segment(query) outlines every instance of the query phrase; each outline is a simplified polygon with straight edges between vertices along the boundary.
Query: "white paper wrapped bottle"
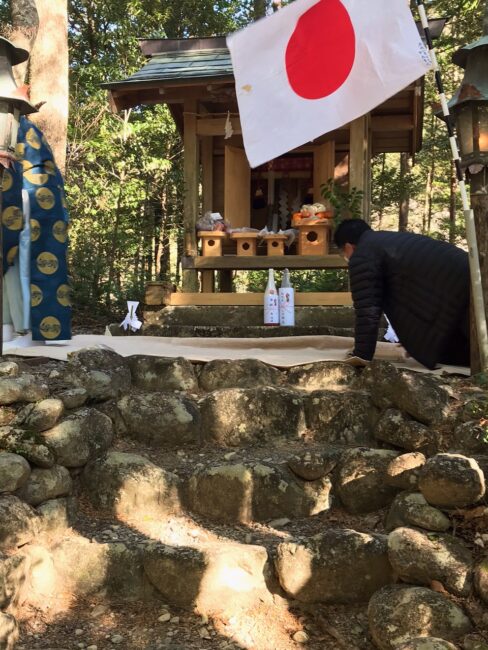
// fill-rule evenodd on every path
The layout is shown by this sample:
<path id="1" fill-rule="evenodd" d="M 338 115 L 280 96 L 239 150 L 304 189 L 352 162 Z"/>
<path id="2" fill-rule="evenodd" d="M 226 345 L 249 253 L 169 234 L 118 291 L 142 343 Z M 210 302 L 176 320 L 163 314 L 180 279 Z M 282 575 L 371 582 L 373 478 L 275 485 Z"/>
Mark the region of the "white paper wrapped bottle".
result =
<path id="1" fill-rule="evenodd" d="M 282 283 L 279 292 L 280 326 L 295 326 L 295 301 L 294 290 L 290 283 L 290 278 L 288 269 L 285 269 L 283 274 Z"/>
<path id="2" fill-rule="evenodd" d="M 269 269 L 268 280 L 264 296 L 264 325 L 277 326 L 280 324 L 279 307 L 279 301 L 278 292 L 276 288 L 273 269 Z"/>

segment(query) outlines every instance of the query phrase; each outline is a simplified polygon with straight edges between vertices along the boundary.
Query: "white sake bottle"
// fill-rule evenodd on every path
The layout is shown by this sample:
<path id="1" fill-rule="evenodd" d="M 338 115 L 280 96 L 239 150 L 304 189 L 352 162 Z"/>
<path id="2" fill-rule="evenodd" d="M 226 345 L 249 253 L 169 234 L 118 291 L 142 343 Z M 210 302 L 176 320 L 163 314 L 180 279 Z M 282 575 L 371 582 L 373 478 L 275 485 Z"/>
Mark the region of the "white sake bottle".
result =
<path id="1" fill-rule="evenodd" d="M 279 301 L 278 292 L 276 288 L 273 269 L 269 269 L 268 280 L 264 295 L 264 325 L 277 326 L 280 324 L 279 307 Z"/>
<path id="2" fill-rule="evenodd" d="M 295 299 L 294 290 L 290 283 L 290 277 L 288 269 L 285 269 L 283 274 L 281 286 L 279 290 L 280 326 L 295 326 Z"/>

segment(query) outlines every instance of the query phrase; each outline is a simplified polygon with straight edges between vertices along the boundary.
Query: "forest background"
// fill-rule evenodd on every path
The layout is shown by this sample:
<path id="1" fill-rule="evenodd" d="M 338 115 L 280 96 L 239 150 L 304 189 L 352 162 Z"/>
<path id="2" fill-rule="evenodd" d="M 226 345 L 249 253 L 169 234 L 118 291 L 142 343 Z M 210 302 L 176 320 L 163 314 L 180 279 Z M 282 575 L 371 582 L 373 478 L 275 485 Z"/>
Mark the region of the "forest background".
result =
<path id="1" fill-rule="evenodd" d="M 272 11 L 271 0 L 36 0 L 47 12 L 55 6 L 68 16 L 69 73 L 69 109 L 65 179 L 70 211 L 70 269 L 74 294 L 74 304 L 78 309 L 116 314 L 127 299 L 142 300 L 145 282 L 159 280 L 180 284 L 179 261 L 182 252 L 183 220 L 182 143 L 168 110 L 163 106 L 142 107 L 119 114 L 111 113 L 106 92 L 99 86 L 104 82 L 124 79 L 145 64 L 137 41 L 139 37 L 177 38 L 195 36 L 225 35 Z M 426 79 L 423 149 L 413 160 L 405 154 L 379 154 L 373 161 L 373 227 L 417 232 L 464 245 L 464 224 L 445 126 L 434 115 L 437 99 L 431 73 Z M 425 3 L 429 17 L 448 17 L 448 22 L 436 46 L 448 97 L 460 82 L 462 71 L 451 63 L 451 54 L 459 47 L 475 40 L 481 35 L 484 0 L 430 0 Z M 343 272 L 310 271 L 295 274 L 293 279 L 301 290 L 319 291 L 344 288 L 347 280 Z M 240 274 L 236 281 L 240 290 L 262 290 L 263 273 Z M 0 0 L 0 22 L 7 26 L 16 10 L 21 12 L 23 0 Z M 66 33 L 51 33 L 51 40 L 61 45 Z"/>

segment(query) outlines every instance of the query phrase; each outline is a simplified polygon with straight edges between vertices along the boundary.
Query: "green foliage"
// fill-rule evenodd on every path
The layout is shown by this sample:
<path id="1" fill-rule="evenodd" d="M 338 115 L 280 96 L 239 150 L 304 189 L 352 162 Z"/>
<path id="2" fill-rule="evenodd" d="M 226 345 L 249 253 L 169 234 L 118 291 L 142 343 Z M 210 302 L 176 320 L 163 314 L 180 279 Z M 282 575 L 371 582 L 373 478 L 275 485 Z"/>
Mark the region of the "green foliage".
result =
<path id="1" fill-rule="evenodd" d="M 481 372 L 471 377 L 471 381 L 482 388 L 487 389 L 488 389 L 488 372 Z"/>
<path id="2" fill-rule="evenodd" d="M 304 271 L 290 271 L 290 278 L 292 286 L 299 292 L 313 292 L 344 291 L 348 291 L 348 273 L 344 270 L 308 270 Z M 247 278 L 244 284 L 245 291 L 260 292 L 264 292 L 268 277 L 268 271 L 251 271 L 246 274 Z M 278 287 L 281 280 L 281 273 L 275 271 L 275 279 Z"/>
<path id="3" fill-rule="evenodd" d="M 329 179 L 327 182 L 321 185 L 321 193 L 324 198 L 329 201 L 334 209 L 334 225 L 336 226 L 343 220 L 349 218 L 362 218 L 362 201 L 364 196 L 364 192 L 354 187 L 348 190 L 341 185 L 334 181 L 334 179 Z"/>
<path id="4" fill-rule="evenodd" d="M 0 25 L 3 25 L 8 23 L 10 19 L 10 0 L 0 0 Z"/>
<path id="5" fill-rule="evenodd" d="M 472 399 L 466 403 L 463 409 L 463 415 L 465 420 L 483 420 L 488 422 L 488 399 Z"/>
<path id="6" fill-rule="evenodd" d="M 141 67 L 144 61 L 137 42 L 138 37 L 181 37 L 225 34 L 242 25 L 247 19 L 237 0 L 163 0 L 156 2 L 145 0 L 69 0 L 69 15 L 71 111 L 67 173 L 67 192 L 71 213 L 70 248 L 72 278 L 76 301 L 80 306 L 102 304 L 120 309 L 127 298 L 141 299 L 145 282 L 156 279 L 179 283 L 177 260 L 182 244 L 182 206 L 184 191 L 182 180 L 182 143 L 168 109 L 164 106 L 138 108 L 119 116 L 110 113 L 105 92 L 100 87 L 101 83 L 125 78 Z"/>

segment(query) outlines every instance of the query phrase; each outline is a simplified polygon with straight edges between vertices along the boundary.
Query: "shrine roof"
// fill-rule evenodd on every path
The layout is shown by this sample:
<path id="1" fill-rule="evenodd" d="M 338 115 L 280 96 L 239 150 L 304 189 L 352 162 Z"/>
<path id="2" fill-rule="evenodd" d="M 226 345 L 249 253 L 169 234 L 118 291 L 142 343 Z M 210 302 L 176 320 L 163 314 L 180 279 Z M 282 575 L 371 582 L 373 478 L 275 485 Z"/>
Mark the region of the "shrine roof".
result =
<path id="1" fill-rule="evenodd" d="M 113 89 L 123 86 L 128 87 L 133 84 L 139 84 L 147 82 L 184 82 L 188 81 L 227 78 L 232 78 L 233 71 L 230 53 L 225 44 L 225 38 L 219 38 L 193 39 L 145 39 L 140 41 L 142 51 L 149 58 L 147 62 L 140 70 L 123 80 L 105 83 L 103 87 Z"/>

